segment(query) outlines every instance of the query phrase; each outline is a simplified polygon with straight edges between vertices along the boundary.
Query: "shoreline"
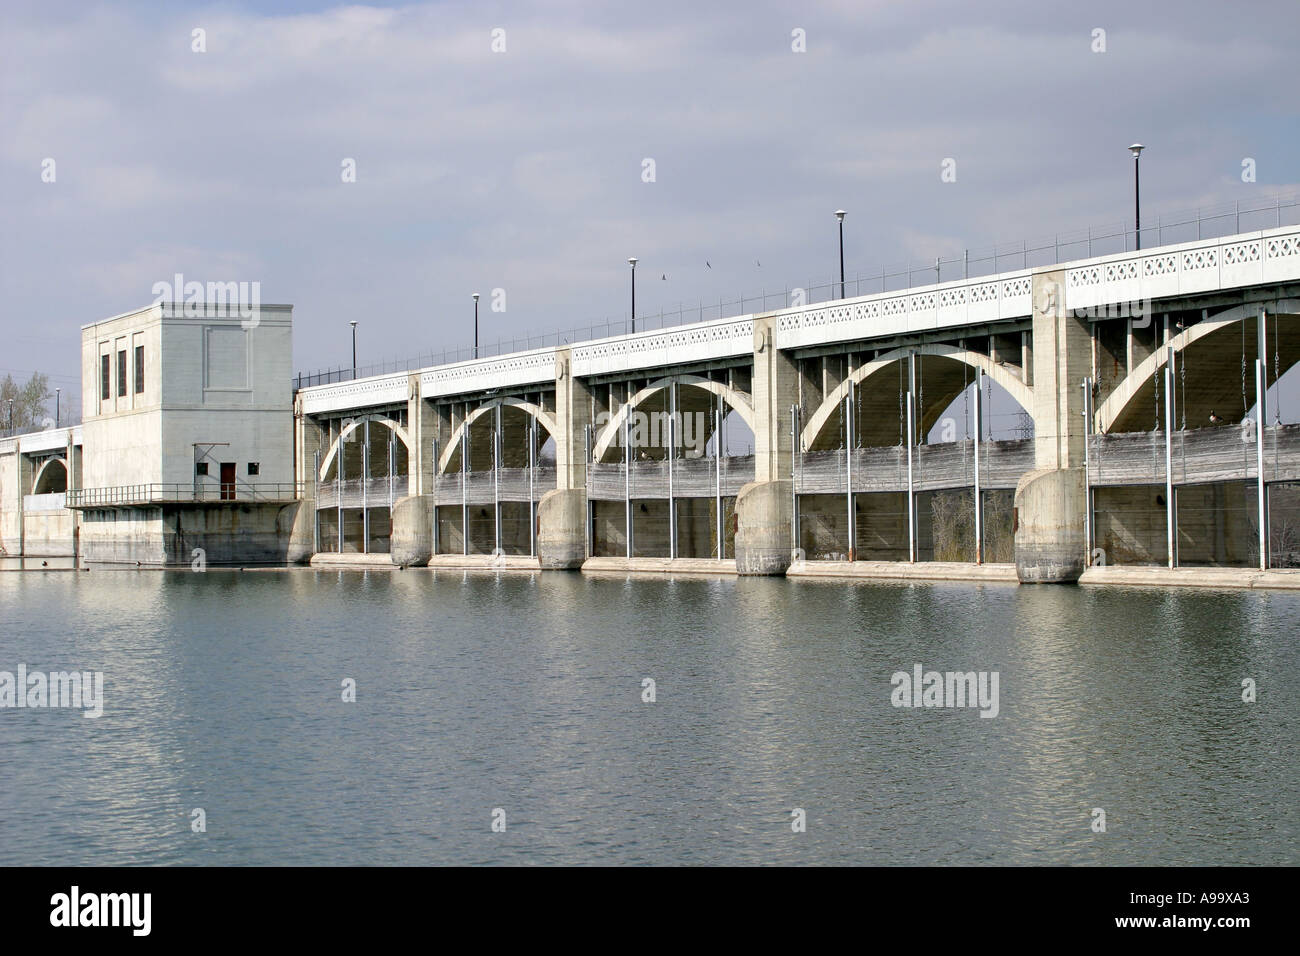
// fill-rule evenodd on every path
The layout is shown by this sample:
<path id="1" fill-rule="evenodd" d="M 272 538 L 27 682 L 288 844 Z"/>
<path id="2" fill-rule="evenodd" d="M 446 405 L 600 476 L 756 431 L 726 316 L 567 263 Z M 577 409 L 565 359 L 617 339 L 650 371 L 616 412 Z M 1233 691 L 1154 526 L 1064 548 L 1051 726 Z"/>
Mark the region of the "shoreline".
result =
<path id="1" fill-rule="evenodd" d="M 1300 569 L 1271 569 L 1263 571 L 1251 568 L 1103 566 L 1086 568 L 1076 585 L 1088 587 L 1122 587 L 1300 591 Z M 1014 564 L 972 564 L 948 562 L 803 561 L 794 563 L 783 577 L 810 580 L 876 582 L 984 583 L 1019 586 Z M 336 570 L 357 571 L 445 571 L 536 574 L 542 571 L 538 559 L 530 556 L 438 555 L 422 566 L 394 566 L 388 554 L 352 554 L 320 553 L 308 563 L 288 565 L 209 566 L 206 571 L 239 573 Z M 576 572 L 599 576 L 649 576 L 738 577 L 734 559 L 634 557 L 595 557 L 587 559 Z M 15 562 L 58 560 L 61 566 L 0 567 L 0 572 L 164 571 L 194 573 L 189 566 L 67 565 L 64 558 L 11 558 Z"/>

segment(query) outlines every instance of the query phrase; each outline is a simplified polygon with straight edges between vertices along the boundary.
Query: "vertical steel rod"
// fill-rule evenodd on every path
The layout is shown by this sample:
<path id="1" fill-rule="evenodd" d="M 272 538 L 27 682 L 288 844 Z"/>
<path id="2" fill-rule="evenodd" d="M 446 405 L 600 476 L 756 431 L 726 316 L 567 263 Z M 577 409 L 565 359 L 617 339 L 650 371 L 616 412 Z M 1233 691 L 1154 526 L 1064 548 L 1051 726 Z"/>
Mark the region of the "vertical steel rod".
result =
<path id="1" fill-rule="evenodd" d="M 981 413 L 982 369 L 977 368 L 975 384 L 974 421 L 974 494 L 975 564 L 983 564 L 983 517 L 980 460 L 981 438 Z"/>
<path id="2" fill-rule="evenodd" d="M 1166 491 L 1167 562 L 1169 568 L 1176 567 L 1176 513 L 1172 469 L 1173 391 L 1173 373 L 1174 349 L 1168 346 L 1164 371 L 1165 385 L 1165 457 Z"/>
<path id="3" fill-rule="evenodd" d="M 677 555 L 676 524 L 676 515 L 674 493 L 674 460 L 676 440 L 677 385 L 674 380 L 669 386 L 669 409 L 667 458 L 668 472 L 669 538 L 670 559 L 675 559 Z"/>
<path id="4" fill-rule="evenodd" d="M 914 421 L 915 416 L 914 401 L 915 379 L 915 352 L 910 352 L 908 358 L 908 386 L 906 407 L 907 449 L 907 461 L 908 475 L 907 488 L 908 542 L 909 562 L 915 562 L 917 558 L 916 517 L 914 486 L 914 449 L 915 428 Z"/>
<path id="5" fill-rule="evenodd" d="M 625 479 L 625 529 L 626 557 L 630 560 L 632 556 L 632 517 L 630 491 L 630 474 L 631 460 L 629 438 L 629 412 L 625 408 L 623 424 L 623 444 Z"/>
<path id="6" fill-rule="evenodd" d="M 1267 495 L 1264 470 L 1264 430 L 1266 395 L 1266 310 L 1261 306 L 1257 326 L 1256 388 L 1257 398 L 1256 447 L 1257 469 L 1257 507 L 1259 535 L 1260 570 L 1266 570 L 1269 562 L 1269 534 L 1267 508 Z"/>

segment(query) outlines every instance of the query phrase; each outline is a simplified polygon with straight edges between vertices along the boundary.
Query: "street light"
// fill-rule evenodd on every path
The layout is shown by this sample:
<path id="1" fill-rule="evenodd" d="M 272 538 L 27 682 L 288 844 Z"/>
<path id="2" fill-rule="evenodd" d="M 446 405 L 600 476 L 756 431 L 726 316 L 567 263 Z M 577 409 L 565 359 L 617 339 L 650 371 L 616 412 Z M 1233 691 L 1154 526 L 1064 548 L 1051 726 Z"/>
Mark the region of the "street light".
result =
<path id="1" fill-rule="evenodd" d="M 630 256 L 627 260 L 631 267 L 631 332 L 635 334 L 635 270 L 638 259 Z"/>
<path id="2" fill-rule="evenodd" d="M 12 436 L 14 433 L 13 401 L 11 398 L 8 402 L 8 415 L 10 435 Z"/>
<path id="3" fill-rule="evenodd" d="M 354 381 L 357 377 L 356 337 L 356 332 L 357 320 L 351 320 L 350 324 L 352 332 L 352 374 Z"/>
<path id="4" fill-rule="evenodd" d="M 56 415 L 55 426 L 56 428 L 60 427 L 60 398 L 61 388 L 56 388 Z"/>
<path id="5" fill-rule="evenodd" d="M 474 301 L 474 350 L 473 355 L 476 360 L 478 357 L 479 341 L 478 330 L 478 303 L 480 296 L 478 292 L 471 294 Z"/>
<path id="6" fill-rule="evenodd" d="M 840 272 L 841 299 L 845 299 L 845 278 L 844 255 L 843 223 L 846 213 L 843 209 L 835 211 L 835 215 L 839 223 Z"/>
<path id="7" fill-rule="evenodd" d="M 1141 250 L 1140 203 L 1140 177 L 1139 173 L 1140 163 L 1140 154 L 1145 147 L 1139 143 L 1134 143 L 1129 148 L 1135 161 L 1134 170 L 1135 191 L 1134 195 L 1135 207 L 1135 220 L 1136 250 Z"/>

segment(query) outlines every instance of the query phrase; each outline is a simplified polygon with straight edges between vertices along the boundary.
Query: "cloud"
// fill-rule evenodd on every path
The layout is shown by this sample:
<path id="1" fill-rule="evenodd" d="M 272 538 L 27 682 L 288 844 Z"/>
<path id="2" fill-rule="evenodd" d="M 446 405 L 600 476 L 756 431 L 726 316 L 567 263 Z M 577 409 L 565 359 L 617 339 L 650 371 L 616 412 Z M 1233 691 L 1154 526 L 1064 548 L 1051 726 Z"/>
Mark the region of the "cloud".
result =
<path id="1" fill-rule="evenodd" d="M 451 2 L 385 8 L 351 5 L 284 14 L 270 5 L 116 9 L 90 4 L 55 13 L 36 3 L 9 8 L 0 38 L 0 198 L 7 215 L 0 241 L 0 290 L 13 315 L 69 315 L 68 344 L 39 349 L 20 364 L 76 371 L 76 325 L 144 303 L 151 283 L 172 274 L 261 280 L 264 299 L 296 303 L 298 365 L 336 364 L 347 345 L 347 320 L 363 315 L 362 359 L 465 344 L 468 293 L 506 287 L 510 309 L 491 315 L 492 339 L 603 321 L 627 311 L 627 255 L 641 258 L 638 306 L 647 313 L 828 281 L 839 272 L 834 208 L 846 207 L 846 270 L 871 274 L 883 263 L 960 256 L 962 250 L 1120 221 L 1131 214 L 1131 140 L 1144 140 L 1144 205 L 1152 213 L 1250 196 L 1300 179 L 1300 156 L 1288 69 L 1300 8 L 1282 4 L 1263 17 L 1227 17 L 1218 3 L 1143 6 L 1104 0 L 1079 13 L 995 0 L 985 4 L 763 3 L 725 9 L 668 0 L 648 10 L 577 2 L 496 7 Z M 1239 183 L 1241 157 L 1258 159 L 1260 185 Z M 41 183 L 40 160 L 58 159 L 58 183 Z M 1108 52 L 1091 53 L 1092 28 L 1107 28 Z M 940 182 L 940 162 L 956 159 L 957 182 Z M 207 53 L 191 52 L 193 28 L 206 29 Z M 492 53 L 492 29 L 505 28 L 507 53 Z M 793 28 L 806 30 L 807 53 L 791 51 Z M 641 181 L 643 158 L 656 160 L 656 182 Z M 342 182 L 343 159 L 356 160 L 357 182 Z"/>

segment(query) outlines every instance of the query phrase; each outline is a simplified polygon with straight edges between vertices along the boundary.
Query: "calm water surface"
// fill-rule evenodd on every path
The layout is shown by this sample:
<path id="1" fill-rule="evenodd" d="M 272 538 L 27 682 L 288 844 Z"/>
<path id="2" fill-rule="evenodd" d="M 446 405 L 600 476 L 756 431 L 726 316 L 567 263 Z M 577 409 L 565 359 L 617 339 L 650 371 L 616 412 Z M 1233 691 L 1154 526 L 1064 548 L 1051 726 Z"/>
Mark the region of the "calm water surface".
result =
<path id="1" fill-rule="evenodd" d="M 1281 593 L 794 581 L 428 572 L 212 571 L 0 572 L 0 670 L 103 670 L 105 715 L 87 720 L 76 710 L 0 709 L 0 864 L 554 864 L 558 863 L 1289 864 L 1299 863 L 1300 596 Z M 919 663 L 928 669 L 1000 672 L 1000 715 L 982 720 L 976 710 L 894 709 L 890 675 Z M 191 833 L 190 811 L 205 809 L 207 833 Z M 1092 808 L 1106 810 L 1107 833 L 1091 832 Z M 1241 680 L 1257 681 L 1258 702 L 1242 703 Z M 793 808 L 806 810 L 807 833 L 791 832 Z M 490 831 L 493 808 L 506 811 L 507 832 Z M 357 702 L 341 701 L 343 679 L 356 680 Z M 657 702 L 641 701 L 644 677 L 656 681 Z"/>

